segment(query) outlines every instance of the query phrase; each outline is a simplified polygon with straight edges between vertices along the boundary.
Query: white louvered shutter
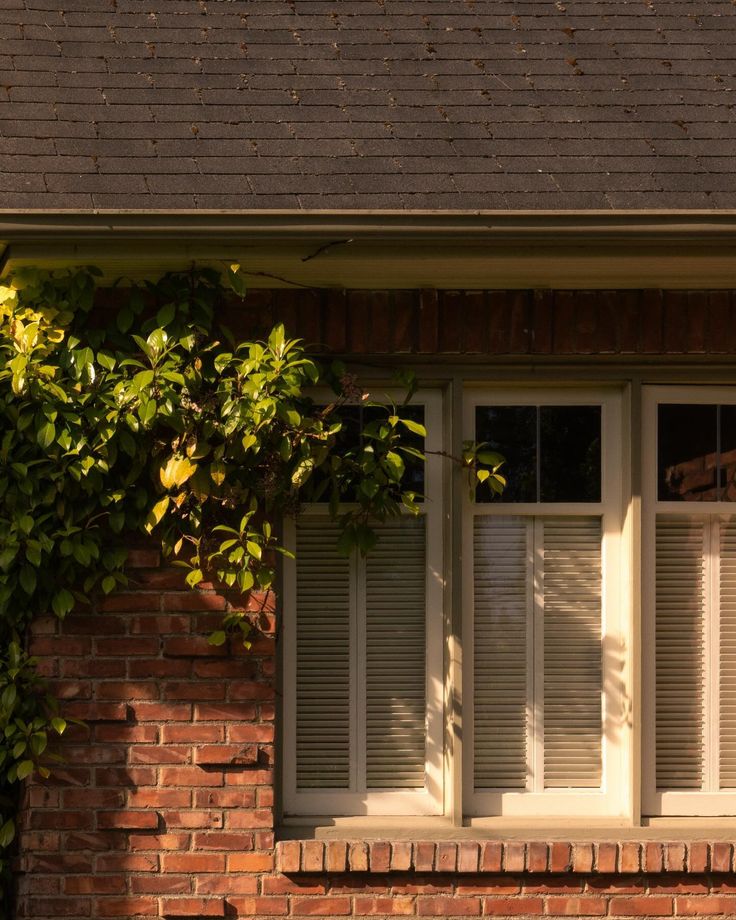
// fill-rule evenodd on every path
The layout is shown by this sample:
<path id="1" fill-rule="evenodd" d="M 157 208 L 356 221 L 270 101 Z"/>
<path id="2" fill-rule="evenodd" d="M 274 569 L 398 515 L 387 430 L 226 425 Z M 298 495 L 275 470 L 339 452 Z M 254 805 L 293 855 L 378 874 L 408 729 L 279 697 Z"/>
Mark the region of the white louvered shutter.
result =
<path id="1" fill-rule="evenodd" d="M 706 523 L 702 520 L 684 517 L 658 516 L 656 526 L 656 775 L 658 788 L 701 789 L 703 782 L 704 667 L 704 623 L 707 589 L 705 568 L 706 550 Z"/>
<path id="2" fill-rule="evenodd" d="M 601 594 L 601 522 L 599 517 L 561 518 L 543 519 L 544 681 L 544 776 L 546 788 L 581 787 L 599 787 L 601 782 L 602 699 Z"/>
<path id="3" fill-rule="evenodd" d="M 720 759 L 719 770 L 721 788 L 736 789 L 736 523 L 733 519 L 720 524 L 720 567 L 719 576 L 720 598 L 720 663 L 719 672 L 720 686 L 719 691 L 720 713 Z"/>
<path id="4" fill-rule="evenodd" d="M 350 665 L 352 582 L 350 561 L 336 552 L 338 527 L 326 520 L 304 517 L 299 520 L 296 531 L 296 607 L 297 611 L 296 640 L 296 766 L 297 788 L 348 788 L 350 783 L 350 724 L 351 720 Z"/>
<path id="5" fill-rule="evenodd" d="M 530 520 L 519 517 L 495 517 L 476 517 L 474 525 L 474 779 L 476 788 L 525 788 L 527 783 L 527 712 L 529 696 L 527 668 L 527 649 L 532 591 L 530 557 Z"/>
<path id="6" fill-rule="evenodd" d="M 474 784 L 476 789 L 600 788 L 602 769 L 602 658 L 601 517 L 477 516 L 474 523 Z M 543 775 L 536 778 L 532 775 L 530 744 L 543 755 Z"/>
<path id="7" fill-rule="evenodd" d="M 404 517 L 378 527 L 379 543 L 364 561 L 365 571 L 366 663 L 365 667 L 366 783 L 368 789 L 422 787 L 425 781 L 426 645 L 426 606 L 425 519 Z"/>

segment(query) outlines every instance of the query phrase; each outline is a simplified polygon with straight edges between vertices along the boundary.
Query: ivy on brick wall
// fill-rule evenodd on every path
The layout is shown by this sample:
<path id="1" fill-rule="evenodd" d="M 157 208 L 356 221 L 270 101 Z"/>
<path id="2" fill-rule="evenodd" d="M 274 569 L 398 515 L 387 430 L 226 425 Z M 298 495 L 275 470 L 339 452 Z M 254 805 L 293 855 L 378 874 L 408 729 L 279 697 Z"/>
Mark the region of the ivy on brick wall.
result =
<path id="1" fill-rule="evenodd" d="M 246 294 L 237 265 L 221 276 L 210 269 L 165 275 L 160 281 L 115 292 L 114 309 L 97 296 L 94 268 L 55 272 L 24 269 L 5 279 L 0 289 L 0 805 L 0 852 L 6 852 L 14 837 L 14 805 L 19 781 L 34 773 L 47 777 L 56 757 L 52 742 L 67 726 L 23 646 L 27 627 L 34 615 L 52 612 L 61 619 L 97 594 L 106 594 L 126 585 L 126 543 L 136 531 L 156 540 L 168 558 L 186 570 L 186 581 L 193 589 L 206 578 L 244 594 L 270 591 L 279 555 L 289 554 L 278 538 L 282 516 L 296 513 L 306 491 L 320 492 L 341 527 L 343 552 L 368 552 L 376 539 L 371 524 L 401 513 L 418 513 L 417 495 L 407 486 L 406 465 L 424 462 L 420 440 L 425 430 L 405 409 L 414 392 L 414 381 L 405 378 L 406 399 L 400 406 L 372 400 L 340 363 L 322 367 L 277 325 L 265 341 L 239 342 L 217 321 L 223 301 Z M 502 489 L 501 458 L 470 446 L 462 459 L 472 478 Z M 233 633 L 246 642 L 258 623 L 239 606 L 209 638 L 220 645 Z M 356 402 L 375 405 L 361 431 L 348 433 L 344 406 Z M 307 394 L 316 386 L 329 390 L 330 397 L 316 401 Z"/>

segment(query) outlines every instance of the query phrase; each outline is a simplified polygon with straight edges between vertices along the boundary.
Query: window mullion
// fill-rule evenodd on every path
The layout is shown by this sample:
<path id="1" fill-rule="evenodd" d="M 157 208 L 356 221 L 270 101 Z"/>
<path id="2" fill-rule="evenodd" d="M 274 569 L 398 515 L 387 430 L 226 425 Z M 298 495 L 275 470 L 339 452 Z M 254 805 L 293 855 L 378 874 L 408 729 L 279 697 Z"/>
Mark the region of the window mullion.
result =
<path id="1" fill-rule="evenodd" d="M 719 516 L 713 515 L 708 522 L 706 547 L 707 581 L 708 586 L 705 617 L 704 656 L 705 709 L 704 716 L 704 744 L 705 748 L 704 791 L 709 792 L 717 792 L 720 785 L 719 769 L 720 699 L 719 638 L 720 630 L 719 541 L 720 523 Z"/>
<path id="2" fill-rule="evenodd" d="M 529 648 L 531 661 L 529 667 L 531 682 L 531 726 L 530 737 L 532 757 L 531 790 L 537 792 L 544 792 L 544 535 L 544 520 L 539 517 L 530 518 L 530 582 L 533 586 L 531 610 L 531 623 Z"/>

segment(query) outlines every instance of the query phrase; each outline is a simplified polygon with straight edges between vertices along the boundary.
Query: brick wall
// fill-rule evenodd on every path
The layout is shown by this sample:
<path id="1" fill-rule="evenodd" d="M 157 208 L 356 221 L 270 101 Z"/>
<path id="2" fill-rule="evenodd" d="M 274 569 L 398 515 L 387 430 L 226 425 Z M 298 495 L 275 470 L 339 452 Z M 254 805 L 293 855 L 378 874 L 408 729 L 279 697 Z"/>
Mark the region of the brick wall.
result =
<path id="1" fill-rule="evenodd" d="M 183 587 L 180 571 L 160 567 L 156 553 L 140 548 L 132 554 L 136 583 L 128 592 L 108 598 L 88 615 L 75 615 L 62 624 L 49 617 L 36 621 L 32 646 L 64 702 L 64 714 L 84 720 L 87 726 L 71 726 L 62 749 L 67 760 L 48 782 L 26 787 L 20 839 L 18 916 L 44 920 L 118 917 L 421 916 L 736 916 L 736 886 L 731 843 L 591 845 L 495 843 L 361 843 L 274 843 L 274 622 L 270 607 L 265 610 L 264 635 L 251 652 L 208 646 L 205 636 L 231 600 L 210 588 L 194 593 Z M 564 355 L 736 354 L 735 302 L 731 292 L 407 292 L 255 291 L 229 322 L 258 336 L 280 317 L 293 333 L 336 352 L 369 353 Z"/>

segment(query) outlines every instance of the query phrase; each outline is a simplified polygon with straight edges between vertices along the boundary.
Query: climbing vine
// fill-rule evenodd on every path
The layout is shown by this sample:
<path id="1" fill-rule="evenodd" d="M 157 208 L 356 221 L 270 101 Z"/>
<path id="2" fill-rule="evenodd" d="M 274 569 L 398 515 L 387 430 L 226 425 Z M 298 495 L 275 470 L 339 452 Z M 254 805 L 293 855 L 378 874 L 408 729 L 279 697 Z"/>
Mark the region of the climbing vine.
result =
<path id="1" fill-rule="evenodd" d="M 423 426 L 406 410 L 416 384 L 406 377 L 406 398 L 400 406 L 370 398 L 340 363 L 322 367 L 277 325 L 265 341 L 240 342 L 217 321 L 223 301 L 246 293 L 236 265 L 222 275 L 208 269 L 168 275 L 157 282 L 124 289 L 117 309 L 95 304 L 97 271 L 91 268 L 52 273 L 25 269 L 4 280 L 0 297 L 0 853 L 12 844 L 17 782 L 34 773 L 47 777 L 55 759 L 52 741 L 67 727 L 24 645 L 32 617 L 51 612 L 61 620 L 99 595 L 126 587 L 126 537 L 139 531 L 158 541 L 166 557 L 186 570 L 186 582 L 193 588 L 207 578 L 243 594 L 272 588 L 278 557 L 289 553 L 278 537 L 282 516 L 297 513 L 300 501 L 320 495 L 341 525 L 341 551 L 369 552 L 376 538 L 371 524 L 401 513 L 418 513 L 420 497 L 409 487 L 408 466 L 422 462 Z M 473 478 L 501 490 L 500 457 L 470 446 L 462 460 Z M 240 611 L 228 613 L 209 641 L 221 645 L 233 633 L 247 643 L 255 625 L 251 615 Z M 347 437 L 344 407 L 355 402 L 375 407 L 359 434 Z M 330 389 L 330 398 L 315 401 L 308 393 L 318 386 Z"/>

